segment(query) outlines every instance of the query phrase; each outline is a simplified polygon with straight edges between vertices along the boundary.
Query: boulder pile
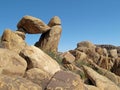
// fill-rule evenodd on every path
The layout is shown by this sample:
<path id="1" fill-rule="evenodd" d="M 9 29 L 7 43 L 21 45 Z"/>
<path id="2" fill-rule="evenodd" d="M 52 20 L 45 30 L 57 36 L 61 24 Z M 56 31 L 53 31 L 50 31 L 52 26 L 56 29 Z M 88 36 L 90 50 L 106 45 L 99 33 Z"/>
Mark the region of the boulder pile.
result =
<path id="1" fill-rule="evenodd" d="M 58 52 L 58 46 L 62 30 L 60 18 L 58 16 L 54 16 L 49 22 L 50 23 L 46 24 L 41 20 L 35 17 L 29 16 L 25 16 L 18 22 L 17 26 L 18 30 L 14 31 L 7 29 L 3 32 L 3 34 L 1 38 L 0 53 L 0 90 L 120 90 L 120 47 L 118 47 L 110 45 L 96 45 L 88 41 L 84 41 L 77 44 L 77 46 L 74 50 L 70 50 L 66 52 L 61 52 L 63 53 Z M 39 40 L 36 42 L 34 46 L 29 46 L 25 41 L 26 34 L 42 34 Z"/>

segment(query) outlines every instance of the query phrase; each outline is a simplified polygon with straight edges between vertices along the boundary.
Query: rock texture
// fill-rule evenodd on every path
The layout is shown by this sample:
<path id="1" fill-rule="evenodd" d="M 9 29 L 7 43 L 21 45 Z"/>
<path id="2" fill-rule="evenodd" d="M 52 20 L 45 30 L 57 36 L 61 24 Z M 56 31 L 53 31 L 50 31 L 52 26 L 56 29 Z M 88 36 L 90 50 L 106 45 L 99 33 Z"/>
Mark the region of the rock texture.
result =
<path id="1" fill-rule="evenodd" d="M 26 70 L 27 66 L 27 64 L 25 60 L 16 53 L 7 49 L 4 49 L 0 48 L 0 74 L 2 74 L 12 76 L 16 75 L 19 76 L 23 76 Z"/>
<path id="2" fill-rule="evenodd" d="M 84 90 L 84 86 L 83 83 L 78 75 L 75 74 L 70 72 L 60 71 L 56 73 L 53 77 L 48 85 L 46 90 Z"/>
<path id="3" fill-rule="evenodd" d="M 20 29 L 22 28 L 26 33 L 33 34 L 43 33 L 49 30 L 50 28 L 50 27 L 46 25 L 43 21 L 37 18 L 30 16 L 24 16 L 19 22 L 17 26 L 19 30 Z"/>
<path id="4" fill-rule="evenodd" d="M 18 31 L 14 32 L 8 29 L 6 29 L 3 34 L 1 39 L 2 45 L 3 47 L 14 51 L 19 53 L 21 50 L 22 49 L 27 46 L 27 45 L 24 40 L 23 37 L 24 36 L 20 36 L 24 34 Z"/>
<path id="5" fill-rule="evenodd" d="M 86 66 L 84 66 L 84 70 L 86 73 L 89 79 L 92 81 L 93 85 L 97 85 L 95 86 L 97 87 L 101 90 L 120 90 L 120 89 L 117 85 L 107 78 L 99 74 L 92 69 Z"/>
<path id="6" fill-rule="evenodd" d="M 62 29 L 61 25 L 57 24 L 55 24 L 55 22 L 51 20 L 50 23 L 52 25 L 53 25 L 50 30 L 42 34 L 38 42 L 36 42 L 35 46 L 39 47 L 40 48 L 45 51 L 50 52 L 57 52 L 58 50 L 58 46 L 61 34 L 62 30 Z M 53 24 L 54 22 L 54 26 Z"/>
<path id="7" fill-rule="evenodd" d="M 37 84 L 42 87 L 42 90 L 44 90 L 47 86 L 52 76 L 48 73 L 40 69 L 36 68 L 31 68 L 33 69 L 29 69 L 26 73 L 24 77 L 29 80 Z"/>
<path id="8" fill-rule="evenodd" d="M 29 46 L 27 47 L 20 52 L 20 54 L 25 60 L 26 58 L 26 60 L 28 64 L 28 69 L 33 68 L 38 68 L 51 74 L 54 75 L 54 73 L 60 70 L 59 64 L 49 56 L 43 52 L 43 51 L 38 48 L 34 46 Z"/>
<path id="9" fill-rule="evenodd" d="M 0 75 L 0 90 L 42 90 L 42 89 L 39 85 L 32 83 L 32 82 L 20 77 L 11 77 L 4 75 Z"/>

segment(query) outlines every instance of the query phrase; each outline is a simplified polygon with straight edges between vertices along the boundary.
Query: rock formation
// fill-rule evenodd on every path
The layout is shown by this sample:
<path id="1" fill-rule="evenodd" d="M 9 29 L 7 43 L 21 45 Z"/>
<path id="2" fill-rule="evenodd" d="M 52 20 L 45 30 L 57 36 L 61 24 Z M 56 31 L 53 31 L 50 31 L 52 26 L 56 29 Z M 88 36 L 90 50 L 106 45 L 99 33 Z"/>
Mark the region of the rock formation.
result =
<path id="1" fill-rule="evenodd" d="M 74 50 L 70 50 L 66 52 L 62 53 L 64 52 L 59 53 L 58 50 L 58 45 L 60 38 L 62 29 L 61 26 L 61 22 L 60 18 L 56 16 L 51 19 L 47 25 L 41 20 L 37 18 L 30 16 L 24 16 L 19 22 L 17 26 L 19 30 L 13 31 L 8 29 L 4 31 L 2 37 L 1 36 L 0 55 L 0 90 L 120 90 L 120 47 L 118 47 L 110 45 L 95 45 L 92 43 L 88 41 L 79 42 Z M 30 46 L 26 44 L 25 39 L 26 33 L 29 34 L 36 34 L 40 33 L 42 34 L 39 41 L 35 44 L 38 47 L 32 46 Z M 50 56 L 44 52 L 52 53 L 51 56 Z"/>
<path id="2" fill-rule="evenodd" d="M 30 16 L 24 16 L 19 22 L 17 26 L 19 30 L 20 29 L 22 28 L 26 33 L 33 34 L 43 33 L 49 30 L 50 28 L 50 27 L 46 25 L 43 21 L 37 18 Z"/>
<path id="3" fill-rule="evenodd" d="M 6 30 L 5 30 L 2 36 L 1 41 L 3 47 L 14 51 L 19 53 L 23 48 L 27 46 L 26 42 L 23 40 L 25 40 L 24 37 L 25 39 L 25 34 L 23 32 L 17 31 L 14 32 L 8 29 Z"/>
<path id="4" fill-rule="evenodd" d="M 61 22 L 59 18 L 60 17 L 54 16 L 56 17 L 53 17 L 50 21 L 48 25 L 52 28 L 50 30 L 42 34 L 38 42 L 36 42 L 35 46 L 36 46 L 47 52 L 57 52 L 58 50 L 58 46 L 61 34 L 62 31 Z"/>

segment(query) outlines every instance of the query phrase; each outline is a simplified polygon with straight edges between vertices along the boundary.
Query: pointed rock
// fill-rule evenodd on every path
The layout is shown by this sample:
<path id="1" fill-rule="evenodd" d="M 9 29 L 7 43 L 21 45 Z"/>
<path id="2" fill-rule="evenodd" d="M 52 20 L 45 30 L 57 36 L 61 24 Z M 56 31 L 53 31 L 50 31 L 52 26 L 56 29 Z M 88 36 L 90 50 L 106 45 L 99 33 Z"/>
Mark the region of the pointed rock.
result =
<path id="1" fill-rule="evenodd" d="M 58 46 L 61 34 L 62 30 L 62 27 L 59 25 L 55 25 L 57 26 L 53 26 L 50 31 L 46 31 L 48 32 L 42 34 L 39 41 L 34 45 L 45 51 L 50 52 L 57 52 L 58 50 Z"/>
<path id="2" fill-rule="evenodd" d="M 55 16 L 49 21 L 48 26 L 50 26 L 51 27 L 57 25 L 61 25 L 61 21 L 59 17 L 57 16 Z"/>

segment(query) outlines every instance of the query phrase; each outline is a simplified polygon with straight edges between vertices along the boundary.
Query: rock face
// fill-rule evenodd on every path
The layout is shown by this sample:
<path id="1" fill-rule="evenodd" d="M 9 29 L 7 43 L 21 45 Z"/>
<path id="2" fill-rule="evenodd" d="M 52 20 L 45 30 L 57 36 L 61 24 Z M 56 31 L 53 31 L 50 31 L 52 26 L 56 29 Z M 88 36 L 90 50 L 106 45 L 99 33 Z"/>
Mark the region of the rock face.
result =
<path id="1" fill-rule="evenodd" d="M 19 30 L 20 29 L 22 28 L 26 33 L 33 34 L 43 33 L 49 30 L 50 28 L 50 27 L 46 25 L 43 21 L 37 18 L 30 16 L 24 16 L 19 22 L 17 26 Z"/>
<path id="2" fill-rule="evenodd" d="M 28 70 L 25 75 L 25 78 L 37 84 L 42 87 L 42 90 L 44 90 L 47 86 L 47 85 L 49 82 L 52 76 L 48 73 L 40 69 L 36 68 L 31 68 L 33 69 Z"/>
<path id="3" fill-rule="evenodd" d="M 97 87 L 101 90 L 120 90 L 120 89 L 117 85 L 107 78 L 99 74 L 92 69 L 86 66 L 84 66 L 84 70 L 86 73 L 89 79 L 92 81 L 93 85 L 97 85 L 95 86 Z"/>
<path id="4" fill-rule="evenodd" d="M 60 71 L 56 73 L 53 77 L 48 85 L 46 90 L 84 90 L 84 86 L 83 83 L 78 75 L 75 74 L 70 72 Z"/>
<path id="5" fill-rule="evenodd" d="M 12 76 L 16 75 L 21 76 L 23 76 L 27 67 L 27 64 L 25 60 L 16 53 L 12 51 L 5 49 L 0 48 L 0 74 L 3 74 Z"/>
<path id="6" fill-rule="evenodd" d="M 24 40 L 23 37 L 25 35 L 23 33 L 18 31 L 14 32 L 10 31 L 12 30 L 6 29 L 8 30 L 5 30 L 2 36 L 1 42 L 2 42 L 3 47 L 14 51 L 16 52 L 20 52 L 20 50 L 27 46 L 27 45 Z M 23 36 L 21 36 L 22 34 Z"/>
<path id="7" fill-rule="evenodd" d="M 38 48 L 34 46 L 31 46 L 27 47 L 20 52 L 20 55 L 24 58 L 25 58 L 28 64 L 28 69 L 33 68 L 38 68 L 42 70 L 51 74 L 52 75 L 54 75 L 54 73 L 60 70 L 59 64 L 49 56 L 43 52 L 43 51 Z"/>
<path id="8" fill-rule="evenodd" d="M 61 34 L 62 30 L 62 29 L 61 25 L 60 25 L 55 22 L 54 23 L 55 19 L 52 19 L 49 24 L 51 25 L 49 26 L 53 25 L 50 30 L 46 32 L 41 35 L 40 40 L 34 45 L 40 48 L 45 51 L 50 52 L 57 52 L 58 50 L 58 46 Z"/>
<path id="9" fill-rule="evenodd" d="M 20 77 L 11 77 L 4 75 L 0 75 L 0 82 L 1 86 L 0 84 L 0 90 L 42 90 L 42 88 L 36 84 L 32 83 L 32 82 Z"/>

